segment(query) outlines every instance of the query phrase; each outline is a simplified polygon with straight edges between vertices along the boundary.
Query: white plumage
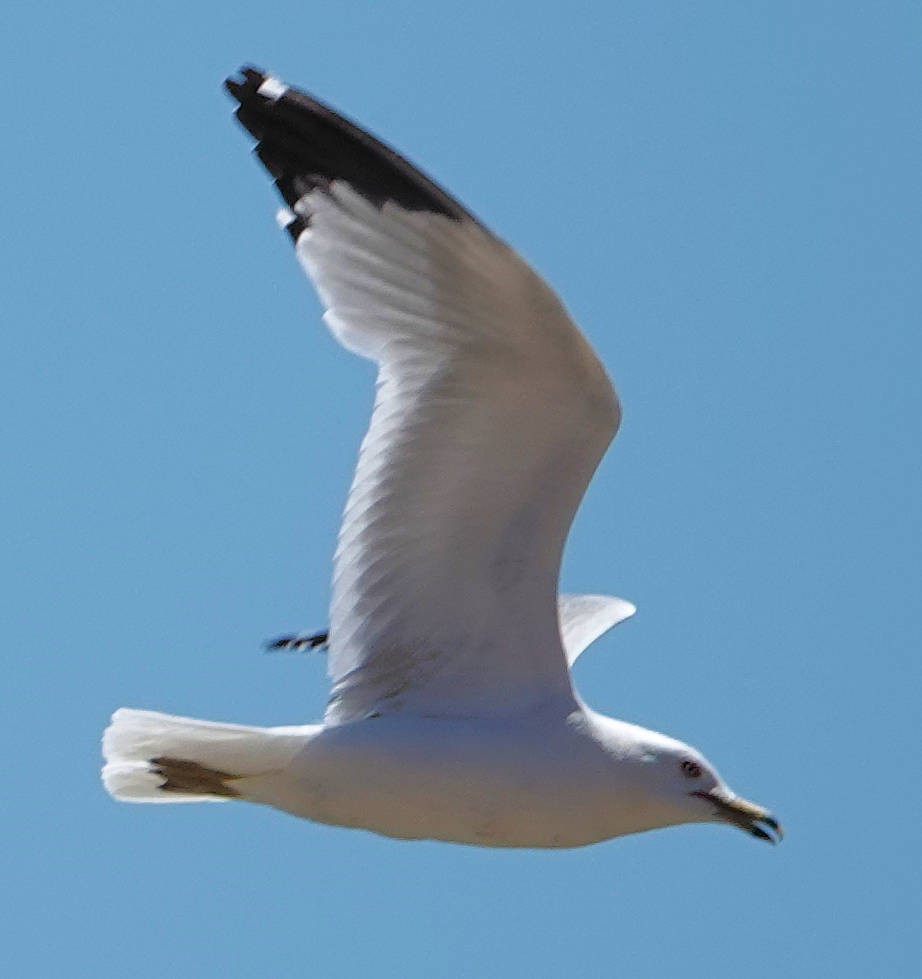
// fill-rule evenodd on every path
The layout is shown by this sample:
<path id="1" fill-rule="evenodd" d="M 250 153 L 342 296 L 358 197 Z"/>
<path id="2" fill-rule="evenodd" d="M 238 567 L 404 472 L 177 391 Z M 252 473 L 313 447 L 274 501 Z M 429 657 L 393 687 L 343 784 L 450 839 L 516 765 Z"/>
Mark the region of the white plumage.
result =
<path id="1" fill-rule="evenodd" d="M 736 823 L 763 839 L 779 827 L 766 811 L 736 798 L 699 753 L 681 742 L 593 713 L 575 695 L 568 666 L 601 633 L 634 613 L 632 604 L 602 595 L 556 596 L 561 554 L 577 505 L 621 418 L 617 398 L 599 361 L 552 291 L 536 273 L 447 194 L 396 154 L 319 102 L 249 68 L 227 86 L 239 103 L 238 118 L 258 140 L 257 151 L 289 206 L 278 215 L 326 309 L 324 321 L 341 344 L 379 366 L 375 403 L 343 518 L 334 567 L 329 648 L 332 693 L 323 725 L 267 729 L 217 724 L 142 711 L 118 710 L 104 738 L 106 788 L 117 798 L 142 802 L 237 798 L 264 803 L 319 821 L 366 828 L 397 837 L 424 837 L 500 846 L 573 846 L 657 826 L 715 819 Z"/>
<path id="2" fill-rule="evenodd" d="M 600 365 L 549 289 L 512 251 L 476 225 L 385 204 L 380 210 L 349 189 L 335 185 L 329 191 L 315 190 L 294 208 L 311 219 L 296 248 L 327 309 L 324 320 L 342 344 L 379 365 L 375 406 L 345 510 L 335 562 L 331 611 L 330 669 L 334 684 L 326 722 L 341 722 L 383 711 L 429 712 L 445 716 L 492 716 L 572 697 L 559 637 L 554 599 L 562 547 L 577 504 L 618 422 L 617 402 Z"/>

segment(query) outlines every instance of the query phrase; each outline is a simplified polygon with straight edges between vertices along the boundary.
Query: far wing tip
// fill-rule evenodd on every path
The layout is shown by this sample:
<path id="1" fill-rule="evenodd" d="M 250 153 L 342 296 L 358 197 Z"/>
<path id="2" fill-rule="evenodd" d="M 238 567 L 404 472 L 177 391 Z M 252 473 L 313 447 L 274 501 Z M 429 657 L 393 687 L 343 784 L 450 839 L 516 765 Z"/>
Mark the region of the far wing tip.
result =
<path id="1" fill-rule="evenodd" d="M 559 609 L 561 632 L 568 662 L 570 666 L 588 646 L 607 631 L 635 614 L 638 608 L 629 601 L 612 596 L 590 594 L 586 595 L 564 595 L 559 596 Z"/>
<path id="2" fill-rule="evenodd" d="M 250 65 L 244 65 L 235 74 L 225 78 L 224 87 L 227 92 L 239 102 L 242 102 L 249 92 L 255 92 L 266 76 L 262 71 Z"/>

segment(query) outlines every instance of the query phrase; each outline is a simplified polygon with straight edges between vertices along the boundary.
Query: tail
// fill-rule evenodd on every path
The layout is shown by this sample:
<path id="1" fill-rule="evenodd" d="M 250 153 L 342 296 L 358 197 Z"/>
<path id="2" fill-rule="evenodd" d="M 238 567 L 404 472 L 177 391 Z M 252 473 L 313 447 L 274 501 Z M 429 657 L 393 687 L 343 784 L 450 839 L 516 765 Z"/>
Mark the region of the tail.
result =
<path id="1" fill-rule="evenodd" d="M 178 802 L 219 801 L 247 797 L 240 780 L 283 770 L 309 739 L 304 728 L 263 728 L 212 722 L 122 707 L 114 713 L 103 737 L 104 766 L 101 773 L 104 786 L 115 799 L 132 802 Z"/>

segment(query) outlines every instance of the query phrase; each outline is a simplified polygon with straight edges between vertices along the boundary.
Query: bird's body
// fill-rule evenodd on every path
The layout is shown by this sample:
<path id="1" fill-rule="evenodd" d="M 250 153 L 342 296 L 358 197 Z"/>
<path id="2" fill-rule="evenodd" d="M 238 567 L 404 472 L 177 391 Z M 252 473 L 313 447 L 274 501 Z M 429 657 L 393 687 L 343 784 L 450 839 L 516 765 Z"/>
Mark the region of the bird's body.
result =
<path id="1" fill-rule="evenodd" d="M 281 639 L 276 645 L 328 643 L 332 693 L 323 724 L 293 728 L 246 728 L 123 709 L 116 712 L 104 738 L 104 782 L 115 798 L 146 802 L 246 799 L 320 822 L 364 828 L 398 838 L 428 838 L 491 846 L 570 847 L 676 823 L 722 819 L 765 839 L 778 825 L 766 811 L 736 797 L 697 751 L 673 739 L 591 712 L 575 693 L 568 665 L 601 633 L 634 612 L 633 605 L 607 596 L 556 596 L 561 554 L 578 503 L 621 418 L 618 400 L 600 361 L 546 283 L 504 243 L 407 161 L 315 100 L 252 68 L 227 86 L 239 103 L 238 118 L 258 141 L 257 152 L 289 206 L 279 216 L 326 308 L 325 322 L 342 345 L 379 365 L 376 401 L 344 515 L 335 561 L 329 634 Z"/>
<path id="2" fill-rule="evenodd" d="M 612 826 L 597 825 L 598 814 L 614 807 L 598 805 L 604 797 L 611 803 L 612 785 L 606 774 L 605 758 L 577 715 L 572 726 L 565 716 L 550 724 L 547 717 L 478 721 L 393 715 L 320 730 L 313 735 L 291 766 L 306 773 L 291 801 L 276 806 L 320 822 L 364 828 L 397 838 L 429 838 L 491 846 L 565 847 L 591 843 L 612 835 Z"/>
<path id="3" fill-rule="evenodd" d="M 223 790 L 212 798 L 243 798 L 321 823 L 361 828 L 400 839 L 436 839 L 484 846 L 558 848 L 582 846 L 628 833 L 669 825 L 681 813 L 666 799 L 638 798 L 634 789 L 643 782 L 644 753 L 669 746 L 678 751 L 685 747 L 662 736 L 576 706 L 569 714 L 540 710 L 524 716 L 488 720 L 420 717 L 400 714 L 366 719 L 343 725 L 266 729 L 208 725 L 209 733 L 227 732 L 228 740 L 219 744 L 200 744 L 196 755 L 211 761 L 204 771 L 224 776 Z M 220 767 L 237 768 L 240 749 L 253 748 L 256 756 L 274 755 L 255 775 L 234 777 Z M 130 711 L 125 722 L 143 720 L 152 726 L 184 722 L 165 715 Z M 184 776 L 174 759 L 157 757 L 158 782 Z M 181 737 L 194 740 L 198 722 L 189 721 Z M 708 810 L 702 807 L 701 820 L 709 818 Z"/>

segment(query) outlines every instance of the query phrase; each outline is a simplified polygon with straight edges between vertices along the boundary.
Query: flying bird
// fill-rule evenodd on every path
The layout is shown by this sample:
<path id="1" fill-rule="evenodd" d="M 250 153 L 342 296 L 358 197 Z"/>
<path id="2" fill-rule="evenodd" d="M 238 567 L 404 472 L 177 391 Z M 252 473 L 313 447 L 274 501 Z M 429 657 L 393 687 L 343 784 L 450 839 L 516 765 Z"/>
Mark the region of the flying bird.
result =
<path id="1" fill-rule="evenodd" d="M 247 67 L 226 82 L 239 121 L 256 141 L 255 151 L 286 203 L 278 217 L 325 308 L 324 323 L 343 346 L 377 364 L 376 398 L 342 521 L 334 563 L 329 633 L 277 639 L 276 647 L 327 646 L 332 691 L 322 724 L 266 728 L 218 723 L 126 708 L 116 710 L 103 738 L 105 788 L 117 799 L 136 802 L 250 801 L 326 824 L 364 828 L 393 838 L 424 838 L 495 847 L 570 848 L 659 827 L 704 821 L 731 824 L 762 840 L 779 841 L 782 828 L 768 811 L 735 795 L 700 751 L 671 737 L 594 712 L 577 695 L 569 667 L 587 645 L 635 611 L 628 601 L 601 595 L 557 595 L 561 553 L 578 504 L 621 419 L 618 399 L 601 363 L 552 290 L 524 261 L 457 201 L 397 153 L 322 103 L 266 73 Z"/>

